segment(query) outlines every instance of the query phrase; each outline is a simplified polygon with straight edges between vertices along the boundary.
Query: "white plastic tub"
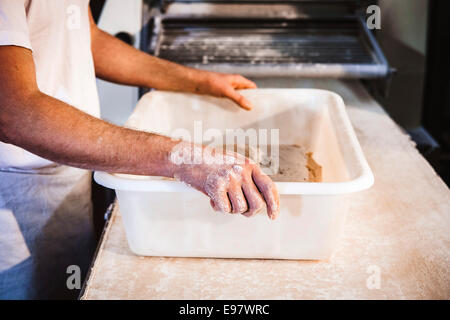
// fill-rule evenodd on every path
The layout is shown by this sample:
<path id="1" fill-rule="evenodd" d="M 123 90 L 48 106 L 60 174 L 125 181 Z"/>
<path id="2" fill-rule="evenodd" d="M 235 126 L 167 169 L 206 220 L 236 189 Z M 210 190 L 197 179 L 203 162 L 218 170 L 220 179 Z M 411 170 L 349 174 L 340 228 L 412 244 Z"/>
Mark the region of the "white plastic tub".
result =
<path id="1" fill-rule="evenodd" d="M 241 91 L 243 95 L 253 102 L 255 109 L 249 112 L 238 108 L 228 100 L 182 93 L 152 92 L 142 97 L 128 122 L 129 127 L 170 135 L 176 127 L 194 131 L 194 121 L 203 121 L 203 132 L 209 128 L 230 129 L 234 128 L 279 129 L 280 144 L 300 144 L 314 153 L 314 158 L 322 167 L 322 183 L 288 182 L 277 183 L 280 196 L 281 213 L 277 220 L 271 221 L 264 212 L 250 218 L 244 216 L 219 213 L 213 211 L 206 196 L 176 181 L 166 180 L 160 177 L 149 177 L 125 175 L 115 175 L 102 172 L 95 172 L 95 181 L 116 191 L 130 249 L 136 254 L 158 256 L 301 259 L 327 259 L 337 244 L 339 234 L 346 215 L 348 199 L 350 194 L 370 187 L 373 183 L 373 175 L 366 161 L 346 113 L 343 101 L 337 94 L 328 91 L 309 89 L 257 89 Z"/>

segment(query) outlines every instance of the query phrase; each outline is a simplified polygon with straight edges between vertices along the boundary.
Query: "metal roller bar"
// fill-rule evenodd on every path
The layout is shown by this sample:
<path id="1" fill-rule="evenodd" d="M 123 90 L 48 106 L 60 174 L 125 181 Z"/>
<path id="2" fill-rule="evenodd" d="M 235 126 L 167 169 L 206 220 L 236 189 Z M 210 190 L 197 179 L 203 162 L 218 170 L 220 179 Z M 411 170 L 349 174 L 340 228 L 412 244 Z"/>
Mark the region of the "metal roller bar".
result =
<path id="1" fill-rule="evenodd" d="M 373 78 L 386 76 L 389 69 L 385 59 L 369 31 L 360 26 L 360 20 L 348 21 L 319 22 L 256 20 L 209 20 L 197 19 L 185 20 L 169 19 L 162 22 L 161 32 L 155 44 L 155 53 L 160 57 L 186 65 L 209 70 L 238 73 L 248 76 L 293 76 L 351 78 Z"/>

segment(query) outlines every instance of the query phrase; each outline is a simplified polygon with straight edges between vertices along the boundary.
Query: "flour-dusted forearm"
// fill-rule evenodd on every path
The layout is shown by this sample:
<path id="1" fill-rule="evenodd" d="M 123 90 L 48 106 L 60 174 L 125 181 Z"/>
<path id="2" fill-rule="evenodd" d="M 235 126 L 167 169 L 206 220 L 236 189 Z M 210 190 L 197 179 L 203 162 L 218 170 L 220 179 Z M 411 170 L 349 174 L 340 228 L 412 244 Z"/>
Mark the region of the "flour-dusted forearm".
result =
<path id="1" fill-rule="evenodd" d="M 170 167 L 167 156 L 172 146 L 176 143 L 169 138 L 143 132 L 126 129 L 108 123 L 93 117 L 61 101 L 40 92 L 33 80 L 34 70 L 32 62 L 31 52 L 25 49 L 16 47 L 1 47 L 0 52 L 1 69 L 0 76 L 0 104 L 1 141 L 16 145 L 47 159 L 60 163 L 87 169 L 141 174 L 171 176 Z"/>
<path id="2" fill-rule="evenodd" d="M 88 169 L 152 175 L 172 176 L 168 159 L 170 150 L 176 142 L 167 137 L 142 132 L 119 127 L 93 117 L 61 101 L 40 92 L 35 82 L 35 71 L 31 52 L 23 48 L 10 46 L 0 48 L 0 141 L 11 143 L 47 159 L 60 163 Z"/>
<path id="3" fill-rule="evenodd" d="M 27 101 L 21 104 L 21 111 L 9 117 L 7 123 L 2 124 L 2 141 L 14 144 L 42 157 L 59 163 L 87 169 L 149 175 L 172 176 L 168 155 L 171 148 L 176 142 L 167 137 L 123 128 L 113 125 L 93 117 L 63 102 L 41 93 L 37 93 L 27 97 Z"/>

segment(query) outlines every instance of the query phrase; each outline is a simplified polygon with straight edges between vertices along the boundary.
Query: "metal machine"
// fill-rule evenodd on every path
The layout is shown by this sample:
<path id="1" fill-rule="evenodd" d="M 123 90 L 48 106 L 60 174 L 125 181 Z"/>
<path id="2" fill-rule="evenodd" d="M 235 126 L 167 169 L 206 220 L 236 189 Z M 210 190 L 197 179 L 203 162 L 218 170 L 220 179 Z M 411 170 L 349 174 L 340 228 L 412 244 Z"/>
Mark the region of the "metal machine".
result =
<path id="1" fill-rule="evenodd" d="M 245 1 L 196 0 L 144 1 L 143 12 L 143 34 L 141 38 L 141 49 L 162 58 L 193 67 L 216 71 L 242 74 L 249 77 L 273 76 L 280 77 L 314 77 L 371 79 L 387 77 L 390 72 L 389 65 L 370 30 L 367 29 L 363 8 L 367 8 L 367 2 L 338 0 L 330 1 L 314 0 L 266 1 L 249 0 Z"/>

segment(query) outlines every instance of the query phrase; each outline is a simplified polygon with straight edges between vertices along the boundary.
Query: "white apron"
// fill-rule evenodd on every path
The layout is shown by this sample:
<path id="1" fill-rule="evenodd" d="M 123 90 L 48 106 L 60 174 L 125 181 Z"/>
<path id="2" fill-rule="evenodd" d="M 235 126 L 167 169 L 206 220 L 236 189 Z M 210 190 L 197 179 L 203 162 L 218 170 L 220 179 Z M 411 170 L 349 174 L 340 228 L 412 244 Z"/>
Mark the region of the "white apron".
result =
<path id="1" fill-rule="evenodd" d="M 92 208 L 90 199 L 91 181 L 91 174 L 83 170 L 57 165 L 52 162 L 13 145 L 0 142 L 0 299 L 62 298 L 77 297 L 77 290 L 68 290 L 66 286 L 67 270 L 68 265 L 80 265 L 84 277 L 93 249 L 93 237 Z M 99 118 L 100 113 L 91 45 L 89 13 L 89 0 L 0 0 L 0 46 L 18 46 L 31 50 L 36 70 L 36 81 L 41 92 L 68 103 L 80 110 Z"/>
<path id="2" fill-rule="evenodd" d="M 92 213 L 91 194 L 91 172 L 75 168 L 57 165 L 53 167 L 44 169 L 38 173 L 4 172 L 0 171 L 0 299 L 53 299 L 76 298 L 80 290 L 68 290 L 66 280 L 73 272 L 67 274 L 67 268 L 71 265 L 80 266 L 81 276 L 85 278 L 95 247 Z"/>

